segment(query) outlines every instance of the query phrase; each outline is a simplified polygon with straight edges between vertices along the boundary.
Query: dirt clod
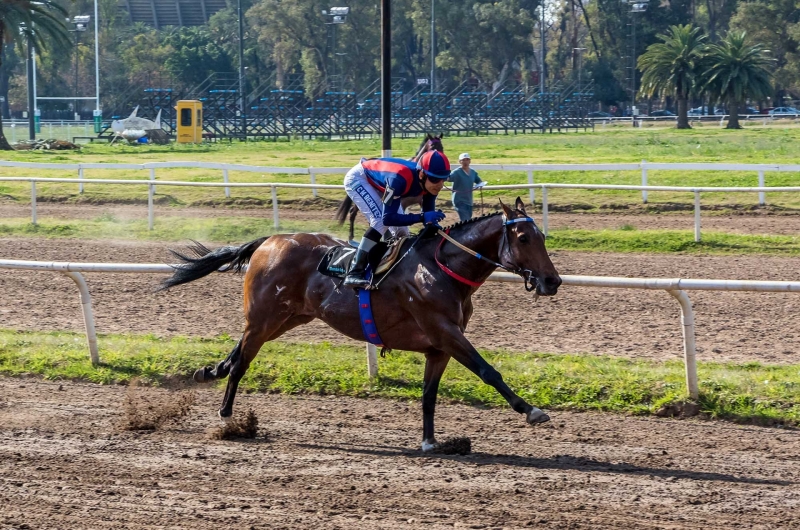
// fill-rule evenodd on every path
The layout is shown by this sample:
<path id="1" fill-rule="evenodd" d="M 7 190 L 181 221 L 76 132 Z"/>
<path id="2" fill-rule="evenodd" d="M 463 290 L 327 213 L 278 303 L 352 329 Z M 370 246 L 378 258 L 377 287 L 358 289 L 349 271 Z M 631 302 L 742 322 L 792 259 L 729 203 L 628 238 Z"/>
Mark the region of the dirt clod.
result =
<path id="1" fill-rule="evenodd" d="M 438 454 L 452 455 L 455 454 L 464 456 L 471 453 L 471 439 L 467 437 L 457 437 L 446 440 L 438 445 L 432 452 Z"/>
<path id="2" fill-rule="evenodd" d="M 258 419 L 255 413 L 252 409 L 248 409 L 246 413 L 242 416 L 235 417 L 212 432 L 210 436 L 212 439 L 221 440 L 244 438 L 252 439 L 256 437 L 258 429 Z"/>
<path id="3" fill-rule="evenodd" d="M 165 397 L 156 400 L 151 396 L 146 398 L 138 394 L 137 390 L 138 384 L 134 381 L 129 387 L 123 404 L 124 416 L 120 426 L 124 430 L 156 430 L 172 420 L 182 419 L 187 416 L 195 400 L 195 393 L 191 391 L 184 391 L 177 393 L 170 393 Z"/>

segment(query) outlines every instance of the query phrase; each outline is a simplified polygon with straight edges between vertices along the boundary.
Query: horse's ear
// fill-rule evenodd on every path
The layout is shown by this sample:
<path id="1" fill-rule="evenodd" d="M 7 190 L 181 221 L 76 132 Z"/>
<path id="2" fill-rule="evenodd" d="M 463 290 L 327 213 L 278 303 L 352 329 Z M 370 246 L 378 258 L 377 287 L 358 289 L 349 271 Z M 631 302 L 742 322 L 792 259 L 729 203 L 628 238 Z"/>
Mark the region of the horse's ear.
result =
<path id="1" fill-rule="evenodd" d="M 440 140 L 443 138 L 443 132 L 440 132 L 436 138 Z"/>
<path id="2" fill-rule="evenodd" d="M 506 205 L 500 199 L 500 204 L 503 210 L 506 217 L 508 218 L 512 218 L 513 211 Z"/>
<path id="3" fill-rule="evenodd" d="M 520 197 L 518 196 L 515 203 L 515 208 L 520 211 L 524 214 L 527 215 L 525 211 L 524 204 Z"/>

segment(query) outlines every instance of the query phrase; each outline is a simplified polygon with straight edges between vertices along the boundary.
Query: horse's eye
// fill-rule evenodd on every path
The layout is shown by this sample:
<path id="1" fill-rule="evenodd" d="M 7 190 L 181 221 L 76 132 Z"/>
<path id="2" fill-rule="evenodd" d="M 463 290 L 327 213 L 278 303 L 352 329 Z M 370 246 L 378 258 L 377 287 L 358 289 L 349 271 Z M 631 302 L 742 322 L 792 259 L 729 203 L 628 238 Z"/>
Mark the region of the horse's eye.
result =
<path id="1" fill-rule="evenodd" d="M 526 234 L 522 234 L 518 236 L 518 240 L 522 243 L 527 243 L 528 241 L 528 237 Z"/>

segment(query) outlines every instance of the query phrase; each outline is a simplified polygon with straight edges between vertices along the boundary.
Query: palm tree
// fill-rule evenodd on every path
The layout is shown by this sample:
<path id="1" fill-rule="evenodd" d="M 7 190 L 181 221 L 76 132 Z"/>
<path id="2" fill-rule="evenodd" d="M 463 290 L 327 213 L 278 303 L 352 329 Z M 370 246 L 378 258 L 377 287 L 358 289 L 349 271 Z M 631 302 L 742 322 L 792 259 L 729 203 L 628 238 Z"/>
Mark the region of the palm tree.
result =
<path id="1" fill-rule="evenodd" d="M 700 67 L 703 57 L 705 37 L 699 28 L 687 24 L 670 26 L 669 33 L 656 35 L 663 42 L 650 45 L 638 59 L 638 69 L 643 72 L 641 91 L 648 97 L 655 95 L 674 96 L 677 101 L 677 129 L 691 129 L 688 120 L 688 98 L 697 85 L 702 71 Z"/>
<path id="2" fill-rule="evenodd" d="M 17 44 L 24 45 L 29 42 L 39 49 L 45 49 L 47 42 L 46 38 L 52 39 L 56 45 L 69 46 L 70 42 L 69 33 L 64 21 L 67 14 L 66 10 L 54 0 L 1 0 L 0 5 L 0 62 L 2 58 L 3 46 Z M 2 117 L 0 114 L 0 150 L 11 150 L 2 130 Z"/>
<path id="3" fill-rule="evenodd" d="M 764 99 L 772 93 L 771 79 L 772 75 L 771 70 L 774 66 L 774 59 L 758 44 L 750 45 L 744 31 L 731 31 L 720 43 L 711 45 L 707 48 L 708 67 L 705 73 L 705 89 L 712 95 L 725 102 L 729 111 L 728 129 L 739 129 L 738 111 L 740 106 L 744 104 L 747 98 Z"/>

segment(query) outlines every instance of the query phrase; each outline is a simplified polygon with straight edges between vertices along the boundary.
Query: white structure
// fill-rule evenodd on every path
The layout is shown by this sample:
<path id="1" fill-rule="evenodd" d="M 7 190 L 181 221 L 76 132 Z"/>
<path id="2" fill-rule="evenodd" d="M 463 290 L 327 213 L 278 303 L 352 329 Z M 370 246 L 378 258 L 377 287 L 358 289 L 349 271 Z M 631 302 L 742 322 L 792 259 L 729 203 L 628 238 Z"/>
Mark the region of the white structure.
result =
<path id="1" fill-rule="evenodd" d="M 628 278 L 561 275 L 563 285 L 609 288 L 623 288 L 657 290 L 665 290 L 681 304 L 681 316 L 684 344 L 684 357 L 687 392 L 692 399 L 697 399 L 699 395 L 697 376 L 695 342 L 694 315 L 686 290 L 783 292 L 800 292 L 800 282 L 707 280 L 656 278 Z M 150 273 L 172 274 L 173 269 L 170 265 L 156 264 L 92 263 L 47 262 L 11 260 L 0 260 L 0 268 L 62 272 L 74 280 L 79 289 L 90 355 L 93 364 L 99 363 L 99 354 L 90 294 L 81 272 Z M 368 344 L 367 349 L 368 372 L 371 378 L 377 376 L 377 357 L 374 345 Z M 522 283 L 522 278 L 511 273 L 497 272 L 490 276 L 489 281 Z"/>

